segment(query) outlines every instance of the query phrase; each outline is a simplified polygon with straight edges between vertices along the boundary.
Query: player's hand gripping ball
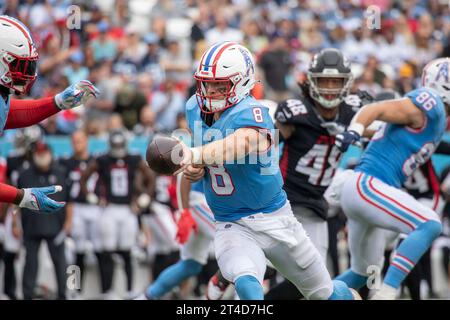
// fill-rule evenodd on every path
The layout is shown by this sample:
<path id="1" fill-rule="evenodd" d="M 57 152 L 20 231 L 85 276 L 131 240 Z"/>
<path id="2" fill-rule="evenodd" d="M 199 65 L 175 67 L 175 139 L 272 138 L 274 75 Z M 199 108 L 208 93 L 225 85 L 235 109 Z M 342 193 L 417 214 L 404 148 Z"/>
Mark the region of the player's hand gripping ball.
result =
<path id="1" fill-rule="evenodd" d="M 150 144 L 148 145 L 146 153 L 146 159 L 149 166 L 154 171 L 159 174 L 166 175 L 171 175 L 181 168 L 180 163 L 183 158 L 183 147 L 182 143 L 178 140 L 174 138 L 166 136 L 156 136 Z"/>

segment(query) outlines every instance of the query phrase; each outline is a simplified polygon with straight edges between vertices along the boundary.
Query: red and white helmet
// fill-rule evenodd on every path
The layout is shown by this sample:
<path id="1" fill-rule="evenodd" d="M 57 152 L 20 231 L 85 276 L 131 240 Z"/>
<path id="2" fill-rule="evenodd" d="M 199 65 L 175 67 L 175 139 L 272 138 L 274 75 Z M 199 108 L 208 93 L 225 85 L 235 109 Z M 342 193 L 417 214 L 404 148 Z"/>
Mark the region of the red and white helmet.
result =
<path id="1" fill-rule="evenodd" d="M 426 65 L 423 70 L 422 75 L 422 85 L 433 89 L 437 91 L 442 99 L 444 103 L 450 106 L 450 58 L 446 57 L 433 60 Z"/>
<path id="2" fill-rule="evenodd" d="M 206 51 L 203 55 L 194 76 L 197 82 L 197 88 L 196 93 L 198 104 L 204 113 L 213 113 L 224 110 L 238 103 L 247 96 L 248 96 L 255 83 L 255 66 L 253 57 L 249 50 L 243 46 L 237 43 L 227 41 L 215 44 Z M 213 95 L 208 95 L 206 86 L 208 82 L 222 83 L 226 84 L 226 92 Z"/>
<path id="3" fill-rule="evenodd" d="M 5 15 L 0 15 L 0 85 L 7 87 L 18 93 L 25 93 L 30 90 L 37 76 L 37 65 L 38 55 L 31 35 L 28 29 L 23 23 L 16 19 Z"/>

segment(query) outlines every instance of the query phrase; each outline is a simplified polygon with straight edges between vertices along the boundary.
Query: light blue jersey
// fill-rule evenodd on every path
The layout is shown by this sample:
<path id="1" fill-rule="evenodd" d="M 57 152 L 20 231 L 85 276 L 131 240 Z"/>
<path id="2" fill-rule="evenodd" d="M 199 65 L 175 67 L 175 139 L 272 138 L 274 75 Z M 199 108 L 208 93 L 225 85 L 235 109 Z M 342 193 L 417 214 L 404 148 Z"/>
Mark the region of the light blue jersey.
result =
<path id="1" fill-rule="evenodd" d="M 10 100 L 9 96 L 6 102 L 5 101 L 1 96 L 0 98 L 0 136 L 3 132 L 4 128 L 6 124 L 7 119 L 10 107 Z"/>
<path id="2" fill-rule="evenodd" d="M 203 182 L 201 181 L 193 183 L 191 185 L 191 191 L 195 191 L 197 192 L 204 193 Z"/>
<path id="3" fill-rule="evenodd" d="M 257 213 L 271 213 L 282 207 L 286 202 L 286 194 L 282 188 L 283 182 L 276 157 L 271 156 L 273 152 L 273 146 L 267 153 L 264 161 L 259 158 L 251 163 L 250 158 L 254 159 L 255 155 L 249 155 L 241 161 L 221 166 L 208 166 L 203 181 L 204 191 L 208 204 L 218 221 L 233 221 Z M 223 111 L 219 119 L 209 128 L 200 117 L 200 110 L 195 95 L 188 100 L 186 107 L 186 116 L 189 126 L 193 133 L 193 145 L 197 146 L 206 144 L 213 141 L 222 139 L 240 128 L 252 127 L 267 130 L 273 130 L 274 128 L 268 109 L 251 97 L 246 98 L 236 105 Z"/>
<path id="4" fill-rule="evenodd" d="M 406 96 L 419 108 L 426 114 L 426 120 L 423 128 L 416 130 L 402 125 L 390 124 L 385 124 L 376 132 L 362 157 L 360 164 L 356 167 L 355 171 L 359 171 L 375 177 L 388 184 L 395 187 L 400 188 L 407 178 L 421 165 L 429 159 L 442 139 L 446 126 L 446 114 L 443 101 L 435 90 L 423 87 L 409 92 Z"/>

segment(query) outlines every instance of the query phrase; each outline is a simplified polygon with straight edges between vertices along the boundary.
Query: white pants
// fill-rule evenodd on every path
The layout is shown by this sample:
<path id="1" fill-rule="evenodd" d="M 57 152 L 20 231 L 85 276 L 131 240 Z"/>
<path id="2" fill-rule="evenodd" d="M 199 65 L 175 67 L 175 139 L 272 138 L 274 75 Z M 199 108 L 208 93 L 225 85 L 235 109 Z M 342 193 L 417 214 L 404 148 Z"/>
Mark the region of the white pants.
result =
<path id="1" fill-rule="evenodd" d="M 102 242 L 102 249 L 107 251 L 122 250 L 129 250 L 136 244 L 138 231 L 138 223 L 136 215 L 131 210 L 129 205 L 108 204 L 101 213 L 100 222 L 100 230 Z"/>
<path id="2" fill-rule="evenodd" d="M 102 240 L 100 237 L 100 218 L 101 214 L 100 207 L 96 205 L 87 204 L 81 203 L 73 203 L 73 217 L 72 238 L 74 239 L 76 251 L 80 253 L 86 252 L 89 242 L 92 244 L 95 250 L 101 250 Z"/>
<path id="3" fill-rule="evenodd" d="M 22 245 L 22 237 L 18 238 L 14 237 L 12 230 L 14 207 L 10 206 L 7 211 L 4 226 L 4 247 L 5 251 L 12 253 L 17 253 L 19 252 Z M 18 220 L 19 228 L 21 223 L 20 219 L 19 218 Z"/>
<path id="4" fill-rule="evenodd" d="M 432 210 L 419 202 L 406 192 L 388 185 L 378 179 L 362 173 L 358 172 L 350 176 L 343 185 L 340 201 L 344 212 L 348 218 L 349 242 L 349 247 L 351 255 L 351 269 L 358 274 L 366 275 L 368 267 L 372 265 L 381 267 L 383 262 L 383 256 L 389 232 L 384 231 L 387 229 L 399 233 L 409 234 L 421 224 L 429 220 L 439 221 L 437 214 Z"/>
<path id="5" fill-rule="evenodd" d="M 314 245 L 317 249 L 322 257 L 324 261 L 327 261 L 327 255 L 329 242 L 328 225 L 327 221 L 321 218 L 310 209 L 300 206 L 293 206 L 293 211 L 294 215 L 301 224 Z"/>
<path id="6" fill-rule="evenodd" d="M 190 211 L 198 226 L 198 233 L 192 232 L 188 241 L 183 245 L 181 247 L 181 257 L 183 260 L 192 259 L 203 265 L 206 264 L 209 254 L 210 248 L 214 238 L 215 228 L 215 222 L 213 214 L 207 204 L 204 194 L 196 191 L 190 191 Z"/>
<path id="7" fill-rule="evenodd" d="M 152 201 L 151 206 L 153 213 L 142 217 L 142 221 L 151 232 L 152 240 L 148 249 L 151 254 L 167 254 L 171 252 L 179 250 L 179 246 L 175 239 L 177 230 L 176 222 L 173 213 L 169 207 L 156 201 Z"/>
<path id="8" fill-rule="evenodd" d="M 266 266 L 266 257 L 281 274 L 295 285 L 307 299 L 328 299 L 333 291 L 333 284 L 324 262 L 318 251 L 314 246 L 301 225 L 294 216 L 289 201 L 283 207 L 272 213 L 267 214 L 259 213 L 231 222 L 216 222 L 215 246 L 216 256 L 221 272 L 226 279 L 233 282 L 239 277 L 245 275 L 255 276 L 262 284 Z"/>

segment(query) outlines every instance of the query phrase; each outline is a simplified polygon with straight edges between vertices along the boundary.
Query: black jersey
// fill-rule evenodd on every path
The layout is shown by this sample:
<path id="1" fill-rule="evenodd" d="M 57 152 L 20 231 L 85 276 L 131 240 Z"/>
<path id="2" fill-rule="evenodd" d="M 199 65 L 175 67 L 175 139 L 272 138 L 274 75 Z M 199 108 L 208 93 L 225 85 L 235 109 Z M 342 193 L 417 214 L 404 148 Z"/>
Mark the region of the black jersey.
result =
<path id="1" fill-rule="evenodd" d="M 63 158 L 58 161 L 66 170 L 70 183 L 69 198 L 71 202 L 83 203 L 87 203 L 86 197 L 81 191 L 80 184 L 80 180 L 82 172 L 86 169 L 88 164 L 92 159 L 92 156 L 85 160 L 79 160 L 72 156 L 73 157 L 67 158 Z M 98 174 L 92 174 L 87 183 L 87 188 L 89 192 L 95 192 L 96 184 L 98 178 Z"/>
<path id="2" fill-rule="evenodd" d="M 22 170 L 28 169 L 30 166 L 30 164 L 28 160 L 25 155 L 17 154 L 11 154 L 11 155 L 7 157 L 7 177 L 11 185 L 16 186 L 18 185 L 19 173 Z"/>
<path id="3" fill-rule="evenodd" d="M 435 210 L 437 206 L 437 202 L 439 199 L 440 191 L 439 180 L 436 174 L 432 164 L 431 160 L 429 160 L 417 169 L 413 173 L 404 184 L 404 186 L 409 194 L 418 199 L 423 198 L 432 199 L 434 200 L 432 209 Z"/>
<path id="4" fill-rule="evenodd" d="M 164 204 L 170 207 L 171 207 L 171 198 L 170 189 L 172 182 L 172 176 L 158 175 L 156 176 L 155 185 L 155 200 L 160 203 Z"/>
<path id="5" fill-rule="evenodd" d="M 142 160 L 141 156 L 128 154 L 123 158 L 115 158 L 108 154 L 97 157 L 99 180 L 104 187 L 106 200 L 110 203 L 117 204 L 130 204 L 134 193 L 134 184 L 136 175 L 138 172 L 139 164 Z"/>
<path id="6" fill-rule="evenodd" d="M 404 184 L 404 186 L 408 193 L 412 195 L 416 199 L 424 198 L 433 199 L 433 211 L 437 208 L 438 203 L 440 194 L 440 184 L 439 179 L 436 173 L 431 160 L 429 160 L 417 169 L 413 173 Z M 435 154 L 450 155 L 450 142 L 442 141 L 436 149 Z"/>
<path id="7" fill-rule="evenodd" d="M 342 154 L 334 144 L 336 135 L 344 131 L 359 108 L 363 105 L 372 101 L 365 92 L 359 92 L 355 95 L 350 95 L 338 106 L 339 110 L 335 120 L 325 121 L 319 114 L 313 104 L 313 100 L 306 96 L 296 99 L 289 99 L 279 104 L 275 116 L 276 120 L 282 124 L 294 125 L 295 129 L 291 136 L 284 143 L 283 152 L 280 162 L 281 171 L 285 182 L 284 188 L 292 205 L 299 205 L 309 208 L 325 219 L 327 214 L 327 204 L 322 195 L 331 182 Z"/>

